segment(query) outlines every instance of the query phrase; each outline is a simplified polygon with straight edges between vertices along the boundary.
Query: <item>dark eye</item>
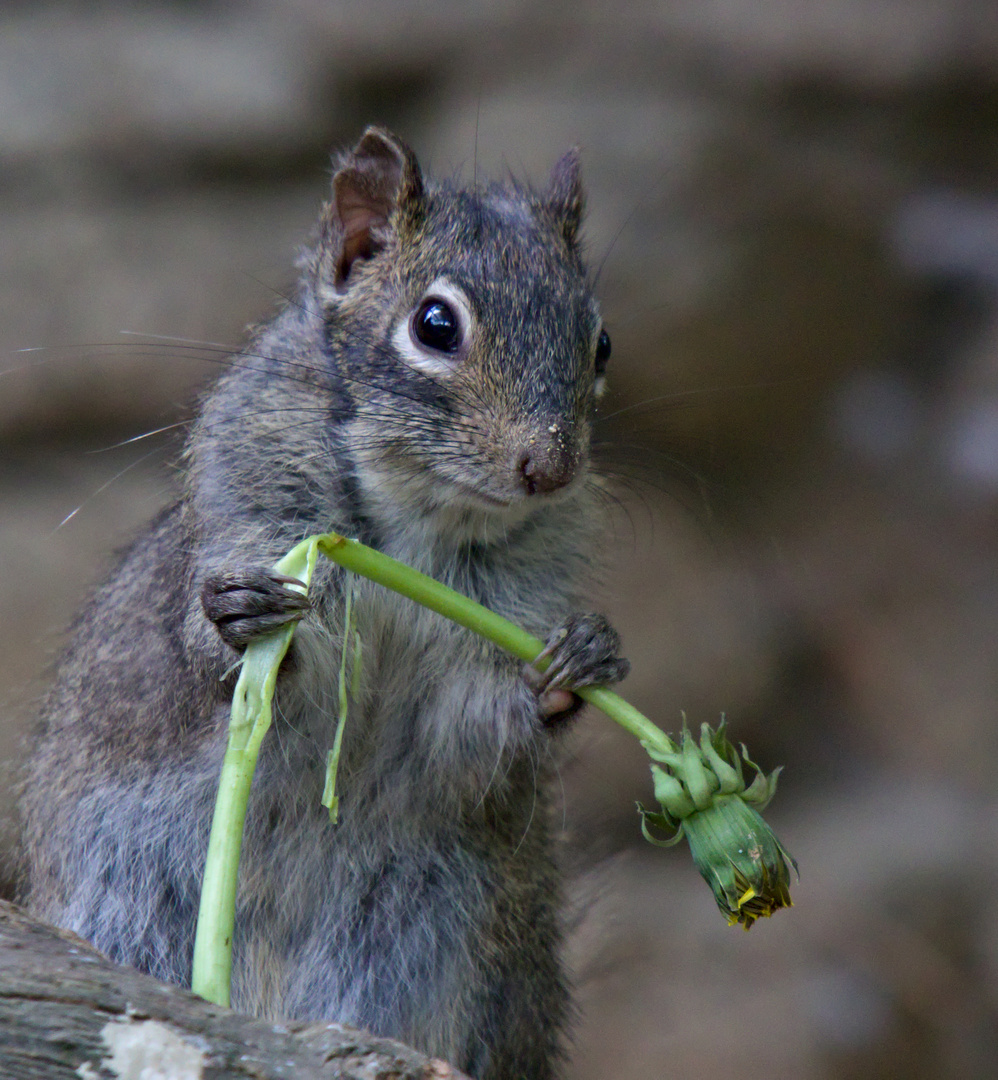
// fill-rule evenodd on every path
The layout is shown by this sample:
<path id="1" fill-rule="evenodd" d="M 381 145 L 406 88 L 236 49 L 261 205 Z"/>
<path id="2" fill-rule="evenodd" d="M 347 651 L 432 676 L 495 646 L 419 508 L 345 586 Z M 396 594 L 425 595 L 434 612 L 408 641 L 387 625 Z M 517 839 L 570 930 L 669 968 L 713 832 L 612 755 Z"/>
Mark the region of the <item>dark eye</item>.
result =
<path id="1" fill-rule="evenodd" d="M 455 352 L 461 344 L 461 332 L 457 316 L 451 307 L 444 301 L 437 299 L 426 299 L 413 316 L 412 328 L 416 339 L 427 348 L 445 352 Z"/>
<path id="2" fill-rule="evenodd" d="M 595 356 L 595 368 L 597 376 L 602 376 L 605 372 L 607 363 L 611 353 L 611 342 L 607 331 L 602 329 L 597 342 Z"/>

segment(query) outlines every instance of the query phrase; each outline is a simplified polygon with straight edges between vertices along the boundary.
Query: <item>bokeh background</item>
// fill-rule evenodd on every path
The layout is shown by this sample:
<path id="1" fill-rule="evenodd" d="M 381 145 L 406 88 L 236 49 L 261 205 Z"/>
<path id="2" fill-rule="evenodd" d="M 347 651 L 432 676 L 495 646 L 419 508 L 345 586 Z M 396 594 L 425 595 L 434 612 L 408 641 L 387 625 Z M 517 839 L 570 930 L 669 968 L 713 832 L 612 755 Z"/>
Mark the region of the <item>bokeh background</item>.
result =
<path id="1" fill-rule="evenodd" d="M 998 1075 L 998 565 L 998 6 L 984 0 L 667 0 L 612 5 L 581 0 L 401 3 L 396 0 L 163 0 L 139 4 L 6 3 L 0 16 L 0 758 L 15 766 L 29 738 L 30 704 L 81 596 L 125 539 L 174 491 L 181 426 L 135 443 L 124 440 L 183 421 L 212 368 L 194 342 L 238 343 L 246 323 L 266 317 L 292 278 L 291 261 L 328 188 L 330 148 L 351 143 L 372 119 L 398 130 L 436 173 L 545 176 L 563 148 L 581 145 L 590 200 L 587 236 L 614 348 L 602 461 L 621 501 L 609 534 L 604 604 L 623 633 L 635 668 L 625 692 L 667 728 L 726 716 L 765 767 L 787 766 L 770 818 L 802 866 L 795 908 L 744 933 L 726 927 L 683 851 L 661 852 L 642 844 L 632 800 L 650 795 L 644 754 L 597 716 L 585 719 L 562 777 L 579 1014 L 570 1080 L 750 1074 L 799 1080 Z M 5 848 L 12 838 L 9 772 L 0 803 Z"/>

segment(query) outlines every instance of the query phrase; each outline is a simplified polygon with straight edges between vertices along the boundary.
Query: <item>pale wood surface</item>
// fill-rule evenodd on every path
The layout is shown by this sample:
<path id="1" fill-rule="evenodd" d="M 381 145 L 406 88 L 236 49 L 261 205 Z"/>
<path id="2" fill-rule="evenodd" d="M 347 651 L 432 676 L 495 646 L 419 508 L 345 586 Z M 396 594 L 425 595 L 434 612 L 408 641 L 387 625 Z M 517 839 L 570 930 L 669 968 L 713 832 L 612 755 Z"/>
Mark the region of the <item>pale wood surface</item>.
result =
<path id="1" fill-rule="evenodd" d="M 461 1074 L 444 1063 L 432 1060 L 401 1044 L 336 1024 L 275 1023 L 254 1019 L 207 1003 L 187 991 L 167 985 L 134 970 L 115 965 L 77 936 L 37 921 L 16 906 L 0 901 L 0 1075 L 7 1080 L 181 1080 L 284 1080 L 460 1080 Z"/>

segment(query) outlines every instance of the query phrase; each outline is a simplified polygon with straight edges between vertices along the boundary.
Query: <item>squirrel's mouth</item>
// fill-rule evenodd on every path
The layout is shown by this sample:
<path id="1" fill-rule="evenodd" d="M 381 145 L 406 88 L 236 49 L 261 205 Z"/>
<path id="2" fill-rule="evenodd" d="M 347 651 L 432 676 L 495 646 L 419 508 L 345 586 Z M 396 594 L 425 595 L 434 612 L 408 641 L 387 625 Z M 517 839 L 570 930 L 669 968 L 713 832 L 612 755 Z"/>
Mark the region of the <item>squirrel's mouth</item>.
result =
<path id="1" fill-rule="evenodd" d="M 500 515 L 505 514 L 520 518 L 557 500 L 574 489 L 574 483 L 567 483 L 554 490 L 531 491 L 520 487 L 515 488 L 505 495 L 484 490 L 465 481 L 448 477 L 448 506 L 478 510 Z"/>
<path id="2" fill-rule="evenodd" d="M 465 482 L 451 479 L 450 486 L 453 497 L 447 501 L 453 504 L 459 504 L 469 508 L 497 511 L 507 511 L 523 500 L 516 498 L 503 498 L 484 491 Z"/>

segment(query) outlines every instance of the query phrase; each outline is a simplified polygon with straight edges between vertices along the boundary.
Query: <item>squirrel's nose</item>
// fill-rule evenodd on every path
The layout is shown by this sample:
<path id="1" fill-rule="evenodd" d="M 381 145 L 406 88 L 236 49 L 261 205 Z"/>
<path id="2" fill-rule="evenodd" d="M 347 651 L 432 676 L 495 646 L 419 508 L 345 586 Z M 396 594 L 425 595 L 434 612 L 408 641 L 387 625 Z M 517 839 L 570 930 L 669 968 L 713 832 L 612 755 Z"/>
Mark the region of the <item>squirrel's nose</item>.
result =
<path id="1" fill-rule="evenodd" d="M 520 483 L 527 495 L 548 494 L 566 486 L 574 479 L 578 465 L 578 453 L 563 432 L 557 431 L 545 445 L 532 441 L 519 455 L 517 464 Z"/>

